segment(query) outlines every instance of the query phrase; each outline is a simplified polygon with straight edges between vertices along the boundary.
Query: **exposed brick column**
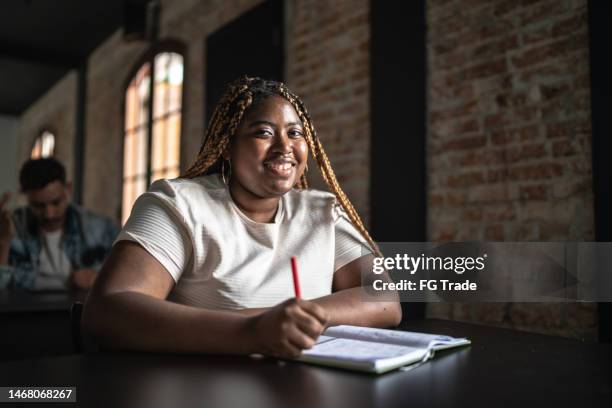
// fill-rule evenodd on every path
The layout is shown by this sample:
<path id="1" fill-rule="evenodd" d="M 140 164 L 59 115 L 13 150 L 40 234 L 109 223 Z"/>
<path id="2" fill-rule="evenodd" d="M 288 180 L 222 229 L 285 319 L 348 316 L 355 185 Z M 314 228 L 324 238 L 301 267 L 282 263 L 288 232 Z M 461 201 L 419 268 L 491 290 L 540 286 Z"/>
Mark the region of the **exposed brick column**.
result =
<path id="1" fill-rule="evenodd" d="M 341 185 L 367 224 L 369 217 L 369 61 L 369 4 L 367 0 L 317 1 L 302 0 L 288 2 L 286 29 L 287 55 L 286 75 L 288 84 L 304 101 L 308 108 L 319 135 L 325 147 Z M 324 183 L 317 177 L 318 169 L 311 167 L 312 187 L 324 189 Z"/>
<path id="2" fill-rule="evenodd" d="M 429 81 L 428 86 L 429 238 L 436 241 L 455 240 L 535 241 L 593 240 L 594 236 L 593 201 L 591 167 L 590 95 L 586 1 L 487 1 L 465 0 L 442 1 L 430 0 L 427 7 Z M 594 311 L 591 305 L 566 308 L 559 305 L 510 305 L 498 304 L 480 308 L 440 306 L 431 308 L 445 315 L 461 319 L 485 321 L 548 332 L 588 337 L 594 334 Z"/>

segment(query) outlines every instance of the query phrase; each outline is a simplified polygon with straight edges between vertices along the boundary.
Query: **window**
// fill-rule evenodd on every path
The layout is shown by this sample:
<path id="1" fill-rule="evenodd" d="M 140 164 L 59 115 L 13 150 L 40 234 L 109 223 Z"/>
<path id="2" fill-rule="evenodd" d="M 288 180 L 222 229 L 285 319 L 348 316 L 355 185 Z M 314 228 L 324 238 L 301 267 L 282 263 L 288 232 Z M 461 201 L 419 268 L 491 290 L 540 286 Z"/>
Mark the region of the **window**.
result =
<path id="1" fill-rule="evenodd" d="M 31 158 L 36 159 L 50 157 L 54 156 L 55 138 L 54 134 L 47 130 L 45 130 L 35 139 L 34 145 L 31 151 Z"/>
<path id="2" fill-rule="evenodd" d="M 132 206 L 137 197 L 144 192 L 151 182 L 161 178 L 173 178 L 179 176 L 180 160 L 180 145 L 183 75 L 183 56 L 174 52 L 161 52 L 141 65 L 126 89 L 125 103 L 122 220 L 123 224 L 127 220 Z M 153 84 L 150 78 L 154 78 Z"/>

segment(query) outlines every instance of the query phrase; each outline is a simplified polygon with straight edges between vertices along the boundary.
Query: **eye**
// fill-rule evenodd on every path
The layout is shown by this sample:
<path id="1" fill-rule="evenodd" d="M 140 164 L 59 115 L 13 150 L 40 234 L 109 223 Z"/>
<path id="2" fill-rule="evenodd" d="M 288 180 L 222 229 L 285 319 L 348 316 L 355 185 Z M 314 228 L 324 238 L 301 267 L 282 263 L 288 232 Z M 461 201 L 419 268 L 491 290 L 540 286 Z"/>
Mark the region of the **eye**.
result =
<path id="1" fill-rule="evenodd" d="M 263 129 L 259 129 L 255 130 L 254 135 L 257 137 L 268 137 L 273 136 L 273 132 L 269 129 L 261 128 Z"/>
<path id="2" fill-rule="evenodd" d="M 294 138 L 299 138 L 304 136 L 302 131 L 299 129 L 293 129 L 288 132 L 289 137 Z"/>

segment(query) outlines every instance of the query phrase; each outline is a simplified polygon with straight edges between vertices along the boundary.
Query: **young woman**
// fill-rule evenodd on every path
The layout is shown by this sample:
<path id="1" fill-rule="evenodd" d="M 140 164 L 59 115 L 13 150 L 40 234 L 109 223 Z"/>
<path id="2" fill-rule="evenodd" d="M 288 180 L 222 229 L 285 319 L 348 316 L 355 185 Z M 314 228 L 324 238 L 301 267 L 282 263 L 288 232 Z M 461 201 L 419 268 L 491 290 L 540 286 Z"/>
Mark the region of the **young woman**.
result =
<path id="1" fill-rule="evenodd" d="M 106 348 L 167 352 L 254 353 L 285 357 L 296 356 L 313 345 L 326 326 L 342 324 L 382 327 L 397 325 L 401 319 L 401 310 L 398 302 L 362 302 L 361 271 L 371 269 L 371 259 L 379 251 L 352 205 L 340 187 L 302 101 L 281 83 L 254 78 L 244 77 L 231 84 L 216 107 L 196 162 L 180 179 L 156 181 L 138 200 L 91 292 L 84 308 L 83 324 Z M 308 189 L 305 172 L 310 151 L 332 193 Z M 290 256 L 298 257 L 302 299 L 293 298 Z"/>

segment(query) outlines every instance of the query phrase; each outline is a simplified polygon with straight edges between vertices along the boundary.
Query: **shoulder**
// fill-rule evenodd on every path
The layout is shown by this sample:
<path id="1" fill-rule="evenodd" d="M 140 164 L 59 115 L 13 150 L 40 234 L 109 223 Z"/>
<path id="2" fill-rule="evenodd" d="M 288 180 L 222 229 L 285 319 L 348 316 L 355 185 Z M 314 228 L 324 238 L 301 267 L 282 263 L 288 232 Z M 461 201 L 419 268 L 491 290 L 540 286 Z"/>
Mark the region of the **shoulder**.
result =
<path id="1" fill-rule="evenodd" d="M 174 197 L 177 195 L 184 195 L 208 193 L 212 193 L 223 190 L 225 187 L 216 175 L 208 175 L 190 179 L 186 178 L 162 179 L 155 181 L 150 187 L 148 191 L 149 192 L 164 194 L 170 197 Z"/>
<path id="2" fill-rule="evenodd" d="M 336 221 L 338 203 L 335 195 L 331 193 L 319 190 L 311 189 L 302 190 L 294 189 L 287 193 L 284 197 L 286 210 L 290 218 L 299 217 L 300 215 L 327 221 L 332 222 Z"/>
<path id="3" fill-rule="evenodd" d="M 12 220 L 16 230 L 16 234 L 13 238 L 13 241 L 19 240 L 19 241 L 27 239 L 37 235 L 38 231 L 36 226 L 36 222 L 32 216 L 27 206 L 23 206 L 17 208 L 12 211 Z"/>
<path id="4" fill-rule="evenodd" d="M 225 193 L 225 187 L 218 179 L 217 175 L 211 175 L 190 179 L 183 178 L 169 179 L 163 179 L 155 181 L 143 196 L 155 197 L 168 203 L 177 206 L 184 204 L 192 204 L 217 198 Z"/>
<path id="5" fill-rule="evenodd" d="M 69 211 L 73 211 L 82 218 L 85 219 L 97 222 L 104 222 L 111 223 L 113 222 L 110 218 L 94 212 L 72 203 L 69 207 Z"/>
<path id="6" fill-rule="evenodd" d="M 160 207 L 160 206 L 174 216 L 178 217 L 183 220 L 191 219 L 195 217 L 194 208 L 200 209 L 211 208 L 223 201 L 226 196 L 225 185 L 220 181 L 216 175 L 211 175 L 190 179 L 181 178 L 173 179 L 163 179 L 155 181 L 150 187 L 148 191 L 140 196 L 133 207 L 140 211 L 144 211 L 151 206 Z M 203 211 L 198 211 L 198 213 L 203 213 Z"/>
<path id="7" fill-rule="evenodd" d="M 118 229 L 117 223 L 110 218 L 93 212 L 79 206 L 75 204 L 71 204 L 68 208 L 68 211 L 78 216 L 79 218 L 86 227 L 90 226 L 94 228 L 109 228 Z"/>

